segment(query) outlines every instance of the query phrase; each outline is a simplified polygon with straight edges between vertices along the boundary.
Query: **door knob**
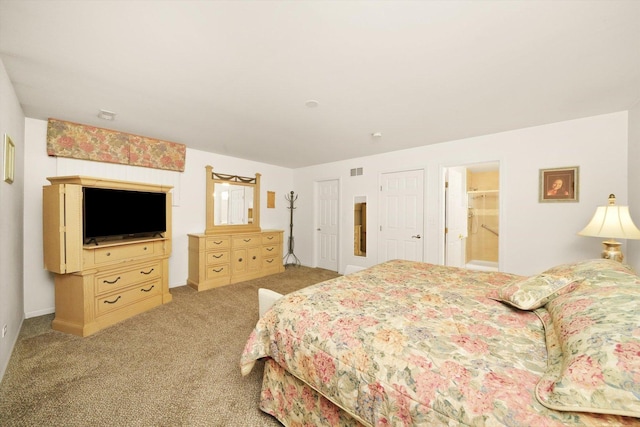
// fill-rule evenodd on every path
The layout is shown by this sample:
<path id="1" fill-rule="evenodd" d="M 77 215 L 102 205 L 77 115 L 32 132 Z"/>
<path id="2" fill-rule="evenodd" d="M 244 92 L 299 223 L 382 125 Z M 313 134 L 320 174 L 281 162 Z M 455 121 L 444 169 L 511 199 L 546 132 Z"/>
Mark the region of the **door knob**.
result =
<path id="1" fill-rule="evenodd" d="M 420 239 L 421 237 L 419 233 L 418 235 L 410 236 L 413 238 Z"/>

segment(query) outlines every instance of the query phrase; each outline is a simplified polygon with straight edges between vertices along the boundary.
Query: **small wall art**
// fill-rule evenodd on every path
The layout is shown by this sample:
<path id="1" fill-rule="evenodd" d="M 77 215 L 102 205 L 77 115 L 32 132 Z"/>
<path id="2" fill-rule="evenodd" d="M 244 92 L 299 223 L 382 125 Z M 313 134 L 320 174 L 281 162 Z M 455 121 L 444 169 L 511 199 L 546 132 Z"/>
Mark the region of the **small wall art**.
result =
<path id="1" fill-rule="evenodd" d="M 15 146 L 13 142 L 9 136 L 5 132 L 4 139 L 4 181 L 10 184 L 14 182 L 15 166 Z"/>
<path id="2" fill-rule="evenodd" d="M 579 198 L 579 166 L 569 167 L 547 169 L 540 169 L 539 196 L 539 202 L 578 202 Z"/>

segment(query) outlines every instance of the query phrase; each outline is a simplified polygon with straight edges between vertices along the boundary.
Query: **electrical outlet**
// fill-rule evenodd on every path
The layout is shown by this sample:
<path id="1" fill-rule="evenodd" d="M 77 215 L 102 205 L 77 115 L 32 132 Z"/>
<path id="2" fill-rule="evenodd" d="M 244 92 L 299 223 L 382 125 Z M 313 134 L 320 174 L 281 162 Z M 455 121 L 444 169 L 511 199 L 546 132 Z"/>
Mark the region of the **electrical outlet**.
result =
<path id="1" fill-rule="evenodd" d="M 5 324 L 2 329 L 2 338 L 4 338 L 5 337 L 7 333 L 8 326 L 9 325 Z"/>

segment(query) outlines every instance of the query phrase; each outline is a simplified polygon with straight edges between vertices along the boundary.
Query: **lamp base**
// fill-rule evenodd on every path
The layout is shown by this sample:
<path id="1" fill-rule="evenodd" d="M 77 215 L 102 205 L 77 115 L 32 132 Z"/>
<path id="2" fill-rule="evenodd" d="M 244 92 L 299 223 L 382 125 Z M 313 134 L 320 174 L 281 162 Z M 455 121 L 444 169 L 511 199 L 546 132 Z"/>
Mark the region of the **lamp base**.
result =
<path id="1" fill-rule="evenodd" d="M 624 256 L 620 249 L 621 243 L 614 240 L 608 240 L 602 242 L 604 247 L 601 256 L 605 259 L 609 259 L 617 261 L 622 262 L 624 258 Z"/>

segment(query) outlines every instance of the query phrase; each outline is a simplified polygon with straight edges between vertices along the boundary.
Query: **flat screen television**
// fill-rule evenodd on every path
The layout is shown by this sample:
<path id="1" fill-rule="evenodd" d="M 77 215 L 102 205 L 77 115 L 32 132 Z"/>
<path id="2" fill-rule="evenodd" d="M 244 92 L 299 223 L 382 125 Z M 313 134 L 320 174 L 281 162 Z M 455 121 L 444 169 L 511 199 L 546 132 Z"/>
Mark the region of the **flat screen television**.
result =
<path id="1" fill-rule="evenodd" d="M 98 244 L 99 241 L 117 238 L 149 237 L 160 235 L 166 231 L 166 193 L 123 190 L 87 187 L 83 187 L 83 236 L 85 244 L 92 242 Z"/>

